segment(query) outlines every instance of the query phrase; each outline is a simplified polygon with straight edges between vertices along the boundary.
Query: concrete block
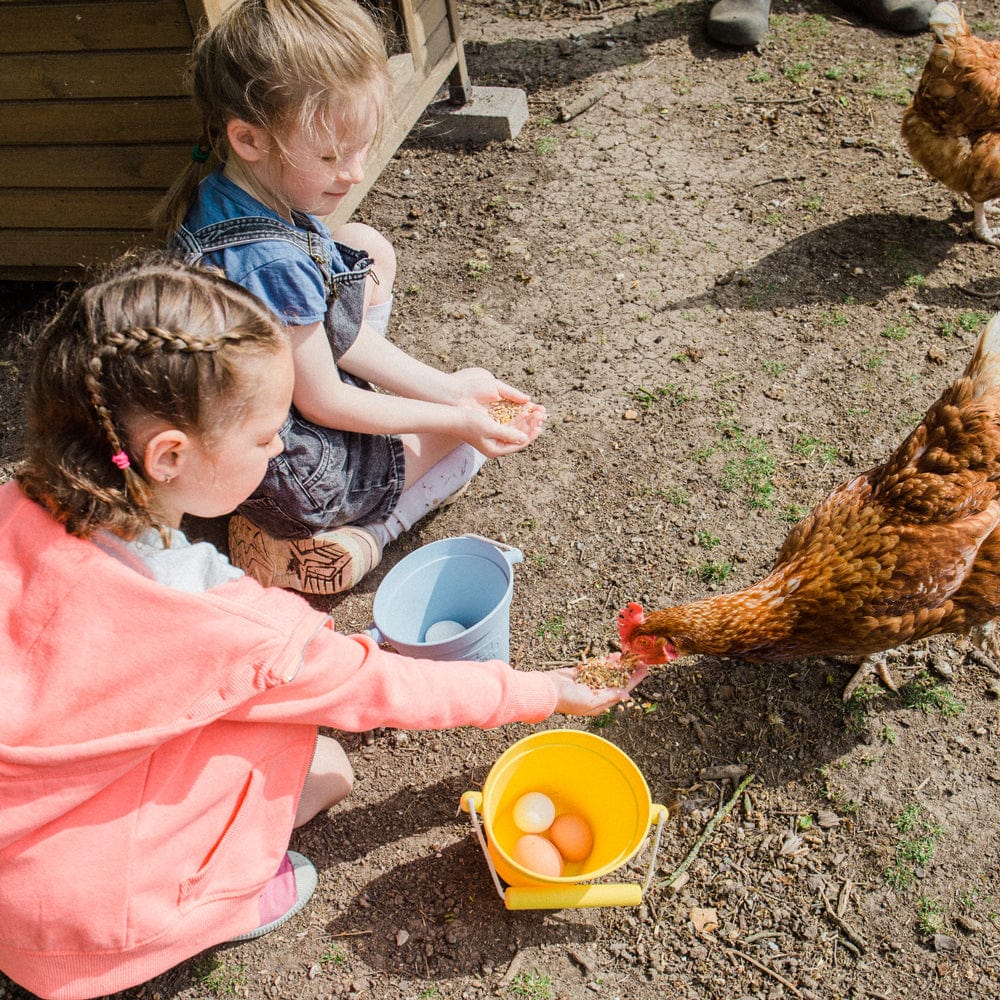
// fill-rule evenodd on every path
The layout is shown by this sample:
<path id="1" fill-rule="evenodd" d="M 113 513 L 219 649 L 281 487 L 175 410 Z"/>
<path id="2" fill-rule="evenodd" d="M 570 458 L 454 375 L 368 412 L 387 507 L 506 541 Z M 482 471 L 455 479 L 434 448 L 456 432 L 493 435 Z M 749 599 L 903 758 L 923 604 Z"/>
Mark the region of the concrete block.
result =
<path id="1" fill-rule="evenodd" d="M 419 136 L 456 144 L 484 144 L 492 141 L 514 139 L 528 119 L 528 105 L 525 91 L 515 88 L 474 86 L 469 90 L 470 100 L 460 107 L 443 100 L 430 105 L 419 127 Z"/>

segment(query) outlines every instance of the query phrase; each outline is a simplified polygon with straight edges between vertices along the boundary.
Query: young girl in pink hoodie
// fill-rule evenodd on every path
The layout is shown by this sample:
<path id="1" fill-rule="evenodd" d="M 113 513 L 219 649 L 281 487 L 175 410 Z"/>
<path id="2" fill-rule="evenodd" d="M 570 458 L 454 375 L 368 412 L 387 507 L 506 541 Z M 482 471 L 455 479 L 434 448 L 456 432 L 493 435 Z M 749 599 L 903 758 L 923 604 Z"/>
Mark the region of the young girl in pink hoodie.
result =
<path id="1" fill-rule="evenodd" d="M 0 970 L 45 998 L 89 998 L 133 987 L 213 944 L 259 936 L 284 922 L 304 904 L 317 880 L 311 863 L 287 849 L 291 831 L 343 799 L 351 789 L 353 770 L 340 744 L 316 729 L 487 727 L 545 720 L 553 711 L 594 716 L 625 697 L 633 686 L 596 692 L 573 681 L 574 670 L 519 671 L 500 661 L 447 663 L 411 659 L 383 651 L 368 636 L 337 634 L 330 619 L 295 594 L 258 585 L 206 543 L 190 543 L 179 529 L 184 514 L 213 518 L 231 511 L 254 490 L 280 443 L 294 383 L 291 351 L 280 323 L 251 293 L 219 276 L 166 261 L 127 264 L 100 282 L 76 291 L 41 334 L 27 395 L 28 453 L 15 481 L 0 487 L 0 656 L 5 680 L 0 709 Z"/>

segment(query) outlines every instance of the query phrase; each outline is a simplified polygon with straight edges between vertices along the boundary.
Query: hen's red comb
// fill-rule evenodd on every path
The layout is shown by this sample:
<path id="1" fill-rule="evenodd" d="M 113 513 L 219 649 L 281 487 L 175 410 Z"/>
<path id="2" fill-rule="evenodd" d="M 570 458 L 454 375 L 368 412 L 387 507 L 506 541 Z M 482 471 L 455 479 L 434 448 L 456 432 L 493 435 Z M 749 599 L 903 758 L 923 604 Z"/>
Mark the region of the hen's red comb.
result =
<path id="1" fill-rule="evenodd" d="M 641 625 L 645 619 L 645 614 L 642 605 L 636 602 L 631 602 L 618 612 L 618 629 L 620 638 L 623 644 L 627 642 L 636 626 Z"/>

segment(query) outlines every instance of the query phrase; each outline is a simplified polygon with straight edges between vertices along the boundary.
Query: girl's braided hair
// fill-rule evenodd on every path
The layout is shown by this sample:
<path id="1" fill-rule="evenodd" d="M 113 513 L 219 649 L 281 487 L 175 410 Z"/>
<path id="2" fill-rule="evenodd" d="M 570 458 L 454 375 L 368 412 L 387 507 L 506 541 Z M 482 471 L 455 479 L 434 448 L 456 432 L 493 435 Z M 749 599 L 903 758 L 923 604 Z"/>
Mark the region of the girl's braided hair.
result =
<path id="1" fill-rule="evenodd" d="M 26 494 L 47 508 L 72 534 L 87 537 L 100 527 L 130 539 L 149 527 L 163 527 L 150 503 L 151 491 L 142 463 L 129 438 L 129 429 L 144 419 L 158 419 L 212 443 L 245 414 L 254 391 L 241 376 L 246 357 L 275 354 L 287 344 L 280 321 L 248 291 L 217 274 L 162 257 L 120 261 L 103 279 L 77 288 L 39 334 L 26 393 L 27 457 L 16 476 Z"/>
<path id="2" fill-rule="evenodd" d="M 226 10 L 218 22 L 197 38 L 190 61 L 189 74 L 195 103 L 202 120 L 203 133 L 191 159 L 156 210 L 156 236 L 167 241 L 176 232 L 192 202 L 200 180 L 228 158 L 227 123 L 235 119 L 266 129 L 278 146 L 296 128 L 308 137 L 335 136 L 330 113 L 335 109 L 344 134 L 335 137 L 348 143 L 362 131 L 362 124 L 374 111 L 380 132 L 391 87 L 385 40 L 375 14 L 354 0 L 241 0 Z"/>

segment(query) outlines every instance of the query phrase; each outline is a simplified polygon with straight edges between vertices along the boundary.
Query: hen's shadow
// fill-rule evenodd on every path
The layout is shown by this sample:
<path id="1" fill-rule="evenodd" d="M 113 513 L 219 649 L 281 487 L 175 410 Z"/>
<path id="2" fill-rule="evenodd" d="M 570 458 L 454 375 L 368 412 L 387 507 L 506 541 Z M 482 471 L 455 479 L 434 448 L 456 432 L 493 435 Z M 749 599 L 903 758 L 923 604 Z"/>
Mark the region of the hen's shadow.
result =
<path id="1" fill-rule="evenodd" d="M 744 311 L 770 311 L 777 308 L 792 309 L 811 304 L 879 300 L 905 286 L 909 278 L 928 275 L 938 268 L 957 244 L 972 238 L 967 219 L 959 212 L 946 222 L 916 215 L 888 212 L 859 214 L 810 231 L 755 262 L 720 277 L 705 291 L 672 303 L 672 308 L 687 309 L 710 305 Z M 981 303 L 1000 298 L 996 278 L 974 279 L 966 285 L 920 290 L 923 304 L 967 307 L 971 298 Z"/>

